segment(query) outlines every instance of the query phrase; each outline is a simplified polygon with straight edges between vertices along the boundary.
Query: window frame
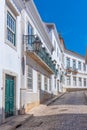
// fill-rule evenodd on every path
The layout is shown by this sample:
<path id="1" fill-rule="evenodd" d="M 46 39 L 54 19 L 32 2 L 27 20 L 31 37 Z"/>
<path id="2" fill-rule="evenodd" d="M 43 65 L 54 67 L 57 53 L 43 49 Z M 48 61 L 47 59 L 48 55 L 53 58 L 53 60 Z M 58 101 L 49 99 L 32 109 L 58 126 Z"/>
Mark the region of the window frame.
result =
<path id="1" fill-rule="evenodd" d="M 72 62 L 73 62 L 73 69 L 76 69 L 76 60 L 74 58 Z"/>
<path id="2" fill-rule="evenodd" d="M 81 65 L 81 61 L 78 61 L 78 70 L 82 71 L 81 70 L 82 66 Z"/>
<path id="3" fill-rule="evenodd" d="M 83 63 L 83 71 L 86 71 L 86 65 L 87 64 Z"/>
<path id="4" fill-rule="evenodd" d="M 11 13 L 10 9 L 7 9 L 6 14 L 6 40 L 11 46 L 16 47 L 16 16 L 14 16 L 12 12 Z M 10 16 L 10 19 L 11 17 L 14 22 L 14 31 L 11 29 L 12 28 L 8 26 L 8 21 L 7 23 L 8 19 L 8 16 Z M 14 37 L 14 42 L 11 42 L 8 38 L 8 31 L 9 29 L 10 33 L 12 33 Z"/>
<path id="5" fill-rule="evenodd" d="M 31 37 L 28 37 L 28 44 L 31 45 L 32 45 L 32 37 L 34 34 L 34 29 L 32 25 L 31 25 L 29 21 L 28 20 L 27 27 L 27 34 Z"/>
<path id="6" fill-rule="evenodd" d="M 44 76 L 44 90 L 47 91 L 48 89 L 48 77 L 46 76 Z"/>
<path id="7" fill-rule="evenodd" d="M 85 77 L 84 79 L 84 86 L 85 88 L 87 84 L 86 79 Z"/>
<path id="8" fill-rule="evenodd" d="M 41 73 L 37 73 L 37 82 L 38 90 L 41 90 L 42 88 L 42 77 Z M 39 82 L 41 86 L 39 88 Z M 40 75 L 40 79 L 39 81 L 39 77 Z"/>
<path id="9" fill-rule="evenodd" d="M 54 76 L 55 88 L 56 90 L 56 81 L 57 81 L 55 77 Z"/>
<path id="10" fill-rule="evenodd" d="M 67 76 L 67 85 L 70 86 L 71 84 L 71 77 L 69 76 Z"/>
<path id="11" fill-rule="evenodd" d="M 79 86 L 82 86 L 82 78 L 79 77 Z"/>
<path id="12" fill-rule="evenodd" d="M 67 68 L 70 67 L 70 58 L 68 57 L 66 57 L 66 66 Z"/>
<path id="13" fill-rule="evenodd" d="M 28 64 L 27 66 L 27 89 L 29 90 L 33 90 L 33 71 L 32 66 L 31 68 Z M 29 83 L 28 81 L 31 80 L 31 87 L 30 89 L 28 85 L 30 84 Z M 31 69 L 31 72 L 29 72 L 29 69 Z M 32 76 L 30 77 L 29 77 L 30 74 Z M 28 75 L 28 74 L 29 74 L 29 75 Z"/>
<path id="14" fill-rule="evenodd" d="M 52 91 L 51 79 L 50 77 L 49 80 L 49 91 Z"/>
<path id="15" fill-rule="evenodd" d="M 59 50 L 57 46 L 57 58 L 59 55 Z"/>
<path id="16" fill-rule="evenodd" d="M 77 77 L 73 77 L 73 86 L 77 86 Z"/>

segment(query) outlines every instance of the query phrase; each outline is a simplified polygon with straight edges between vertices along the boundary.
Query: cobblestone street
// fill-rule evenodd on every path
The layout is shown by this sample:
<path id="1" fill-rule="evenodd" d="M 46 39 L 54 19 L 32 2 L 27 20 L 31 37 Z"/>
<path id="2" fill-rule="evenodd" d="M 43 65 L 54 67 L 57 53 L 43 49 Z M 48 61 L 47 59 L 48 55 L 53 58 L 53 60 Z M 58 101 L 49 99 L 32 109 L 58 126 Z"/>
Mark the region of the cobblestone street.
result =
<path id="1" fill-rule="evenodd" d="M 54 102 L 52 104 L 48 106 L 44 105 L 40 105 L 40 106 L 33 109 L 29 112 L 30 114 L 34 113 L 34 117 L 33 117 L 22 126 L 16 129 L 17 130 L 87 130 L 87 106 L 86 99 L 84 93 L 85 92 L 69 92 L 71 93 L 67 93 Z"/>

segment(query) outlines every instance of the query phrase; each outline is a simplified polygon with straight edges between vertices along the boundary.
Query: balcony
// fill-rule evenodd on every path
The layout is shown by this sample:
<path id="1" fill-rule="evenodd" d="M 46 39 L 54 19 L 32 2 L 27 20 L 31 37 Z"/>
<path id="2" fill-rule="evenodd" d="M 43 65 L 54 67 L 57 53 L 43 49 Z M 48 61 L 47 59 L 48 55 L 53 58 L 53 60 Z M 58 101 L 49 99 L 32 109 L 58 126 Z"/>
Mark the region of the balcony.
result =
<path id="1" fill-rule="evenodd" d="M 73 74 L 77 74 L 78 73 L 78 69 L 77 68 L 67 67 L 66 70 L 67 74 L 72 72 Z"/>
<path id="2" fill-rule="evenodd" d="M 78 69 L 77 68 L 73 68 L 72 71 L 73 74 L 77 74 L 78 73 Z"/>
<path id="3" fill-rule="evenodd" d="M 72 67 L 68 67 L 67 65 L 66 69 L 66 73 L 67 72 L 71 73 L 72 71 Z"/>
<path id="4" fill-rule="evenodd" d="M 42 47 L 42 44 L 38 36 L 34 35 L 24 35 L 24 51 L 34 60 L 40 65 L 47 71 L 51 74 L 53 74 L 57 75 L 58 74 L 58 70 L 57 70 L 55 65 L 52 60 L 49 54 L 49 52 L 48 54 L 45 47 Z"/>

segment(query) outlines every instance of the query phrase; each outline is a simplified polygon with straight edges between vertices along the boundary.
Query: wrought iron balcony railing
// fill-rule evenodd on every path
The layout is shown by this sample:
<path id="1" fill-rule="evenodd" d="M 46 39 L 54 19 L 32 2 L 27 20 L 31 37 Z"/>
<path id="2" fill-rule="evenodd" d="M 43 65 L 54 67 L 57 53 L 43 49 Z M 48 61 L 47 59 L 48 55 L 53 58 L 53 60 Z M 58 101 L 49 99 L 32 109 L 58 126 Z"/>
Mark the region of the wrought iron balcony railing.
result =
<path id="1" fill-rule="evenodd" d="M 75 68 L 71 67 L 68 67 L 67 65 L 66 69 L 66 73 L 67 72 L 77 73 L 78 71 L 78 69 L 74 67 Z"/>
<path id="2" fill-rule="evenodd" d="M 24 39 L 25 51 L 29 52 L 33 52 L 40 57 L 42 61 L 44 61 L 47 66 L 51 69 L 56 76 L 58 75 L 58 70 L 57 70 L 55 65 L 52 60 L 49 54 L 47 53 L 46 48 L 41 46 L 42 43 L 41 42 L 39 38 L 40 37 L 38 37 L 35 35 L 24 35 Z"/>
<path id="3" fill-rule="evenodd" d="M 72 71 L 74 73 L 78 73 L 78 69 L 77 68 L 73 68 Z"/>
<path id="4" fill-rule="evenodd" d="M 67 65 L 66 70 L 67 72 L 71 72 L 72 71 L 72 67 L 68 66 Z"/>

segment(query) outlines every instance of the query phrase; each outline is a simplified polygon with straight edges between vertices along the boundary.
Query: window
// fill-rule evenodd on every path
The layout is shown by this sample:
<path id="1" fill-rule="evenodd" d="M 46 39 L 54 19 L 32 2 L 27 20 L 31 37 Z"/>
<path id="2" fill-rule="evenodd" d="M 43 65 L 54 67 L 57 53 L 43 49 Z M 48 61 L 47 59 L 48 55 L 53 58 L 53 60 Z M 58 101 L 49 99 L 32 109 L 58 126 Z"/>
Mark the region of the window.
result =
<path id="1" fill-rule="evenodd" d="M 76 86 L 77 85 L 76 78 L 77 77 L 73 77 L 73 86 Z"/>
<path id="2" fill-rule="evenodd" d="M 7 12 L 7 40 L 11 42 L 15 47 L 16 44 L 16 21 L 15 20 L 9 12 Z"/>
<path id="3" fill-rule="evenodd" d="M 29 22 L 28 24 L 28 36 L 29 34 L 28 40 L 28 44 L 30 44 L 31 45 L 33 41 L 32 42 L 33 38 L 32 39 L 33 32 L 33 28 Z"/>
<path id="4" fill-rule="evenodd" d="M 87 64 L 83 63 L 83 71 L 86 71 L 86 65 Z"/>
<path id="5" fill-rule="evenodd" d="M 67 85 L 71 85 L 71 77 L 69 75 L 67 78 Z"/>
<path id="6" fill-rule="evenodd" d="M 86 78 L 84 78 L 84 86 L 86 86 Z"/>
<path id="7" fill-rule="evenodd" d="M 38 89 L 41 90 L 41 74 L 39 72 L 37 76 L 38 78 Z"/>
<path id="8" fill-rule="evenodd" d="M 50 87 L 52 87 L 51 84 L 51 79 L 49 79 L 49 90 L 50 92 L 52 88 Z"/>
<path id="9" fill-rule="evenodd" d="M 56 78 L 54 78 L 55 84 L 55 89 L 56 87 Z"/>
<path id="10" fill-rule="evenodd" d="M 79 78 L 79 86 L 82 86 L 82 80 L 83 79 Z"/>
<path id="11" fill-rule="evenodd" d="M 56 42 L 54 40 L 54 46 L 56 52 Z"/>
<path id="12" fill-rule="evenodd" d="M 76 69 L 76 60 L 73 60 L 73 69 Z"/>
<path id="13" fill-rule="evenodd" d="M 64 65 L 64 54 L 62 54 L 62 62 Z"/>
<path id="14" fill-rule="evenodd" d="M 48 79 L 45 75 L 44 80 L 45 91 L 46 90 L 48 90 Z"/>
<path id="15" fill-rule="evenodd" d="M 70 66 L 70 58 L 67 57 L 66 60 L 67 68 L 71 67 Z"/>
<path id="16" fill-rule="evenodd" d="M 59 81 L 57 79 L 57 90 L 59 93 Z"/>
<path id="17" fill-rule="evenodd" d="M 33 78 L 32 73 L 32 69 L 29 65 L 28 67 L 27 76 L 27 85 L 28 89 L 33 89 L 32 82 Z"/>
<path id="18" fill-rule="evenodd" d="M 52 28 L 49 27 L 47 28 L 48 32 L 51 32 Z"/>
<path id="19" fill-rule="evenodd" d="M 28 35 L 33 35 L 33 28 L 29 22 L 28 23 Z"/>
<path id="20" fill-rule="evenodd" d="M 59 54 L 59 52 L 58 47 L 57 49 L 57 58 Z"/>
<path id="21" fill-rule="evenodd" d="M 81 70 L 81 62 L 78 62 L 78 69 Z"/>

